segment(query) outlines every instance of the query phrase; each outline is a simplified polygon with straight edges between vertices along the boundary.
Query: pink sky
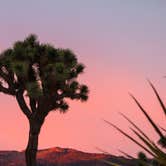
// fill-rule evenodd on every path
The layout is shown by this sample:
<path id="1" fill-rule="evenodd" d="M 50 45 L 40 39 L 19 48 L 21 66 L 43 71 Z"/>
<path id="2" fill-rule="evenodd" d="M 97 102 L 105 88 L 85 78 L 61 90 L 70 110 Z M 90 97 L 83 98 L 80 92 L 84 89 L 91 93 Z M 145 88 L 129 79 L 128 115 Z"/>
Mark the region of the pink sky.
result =
<path id="1" fill-rule="evenodd" d="M 70 112 L 61 115 L 57 112 L 52 112 L 47 118 L 40 135 L 39 147 L 44 148 L 56 146 L 74 148 L 90 152 L 98 152 L 95 147 L 97 147 L 118 155 L 118 148 L 134 155 L 139 148 L 118 133 L 113 129 L 103 122 L 103 118 L 118 125 L 123 129 L 127 131 L 129 126 L 118 114 L 119 111 L 129 116 L 135 121 L 148 133 L 154 138 L 156 137 L 152 130 L 148 126 L 145 119 L 139 111 L 134 103 L 128 95 L 128 92 L 132 92 L 145 106 L 154 119 L 164 125 L 164 120 L 159 107 L 151 90 L 146 81 L 146 77 L 152 80 L 165 100 L 166 81 L 163 77 L 166 72 L 165 63 L 166 59 L 165 55 L 166 51 L 165 42 L 166 44 L 166 23 L 165 19 L 166 13 L 166 3 L 163 1 L 158 1 L 152 0 L 151 2 L 126 0 L 125 3 L 121 1 L 107 1 L 91 0 L 80 1 L 73 0 L 69 3 L 64 0 L 60 1 L 56 0 L 40 1 L 31 1 L 23 2 L 19 0 L 12 2 L 8 0 L 0 3 L 1 36 L 0 45 L 1 50 L 12 46 L 12 43 L 17 40 L 21 40 L 30 33 L 36 33 L 39 37 L 40 41 L 51 43 L 58 47 L 70 48 L 78 55 L 78 59 L 86 65 L 85 73 L 80 77 L 80 81 L 87 84 L 90 89 L 90 97 L 87 103 L 71 102 Z M 14 98 L 0 94 L 1 113 L 0 122 L 0 129 L 2 133 L 0 137 L 0 149 L 12 149 L 22 150 L 26 147 L 28 132 L 28 124 L 26 119 L 20 110 Z"/>

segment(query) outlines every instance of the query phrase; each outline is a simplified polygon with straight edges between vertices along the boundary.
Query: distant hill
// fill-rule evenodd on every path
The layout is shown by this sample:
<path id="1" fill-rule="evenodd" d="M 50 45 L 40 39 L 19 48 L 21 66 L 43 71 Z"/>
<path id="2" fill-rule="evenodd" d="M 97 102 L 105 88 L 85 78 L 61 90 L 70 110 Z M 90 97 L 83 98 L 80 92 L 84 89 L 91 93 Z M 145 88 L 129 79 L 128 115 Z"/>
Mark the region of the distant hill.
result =
<path id="1" fill-rule="evenodd" d="M 119 163 L 120 164 L 127 166 L 134 166 L 136 165 L 135 162 L 124 158 L 125 157 L 118 157 L 110 155 L 102 154 L 91 153 L 87 153 L 79 151 L 73 149 L 54 147 L 56 148 L 52 148 L 41 150 L 39 150 L 37 155 L 38 161 L 38 166 L 105 166 L 109 165 L 102 162 L 103 159 L 106 160 Z M 24 156 L 24 152 L 12 151 L 0 151 L 0 166 L 25 166 Z"/>

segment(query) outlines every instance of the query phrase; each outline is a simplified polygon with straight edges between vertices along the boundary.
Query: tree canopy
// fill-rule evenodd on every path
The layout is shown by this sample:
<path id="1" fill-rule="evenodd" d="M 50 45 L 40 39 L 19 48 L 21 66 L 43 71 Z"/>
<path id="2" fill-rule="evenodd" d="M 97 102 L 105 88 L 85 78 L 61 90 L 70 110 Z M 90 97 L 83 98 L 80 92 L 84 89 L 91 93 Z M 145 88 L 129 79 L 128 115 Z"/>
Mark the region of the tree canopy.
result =
<path id="1" fill-rule="evenodd" d="M 38 41 L 36 35 L 30 35 L 23 41 L 18 41 L 14 43 L 13 47 L 8 49 L 1 53 L 0 58 L 0 92 L 10 95 L 15 96 L 21 108 L 25 115 L 29 118 L 33 115 L 39 115 L 44 117 L 51 111 L 57 109 L 64 113 L 69 107 L 68 103 L 65 100 L 65 98 L 75 99 L 85 101 L 88 99 L 88 87 L 79 83 L 76 79 L 80 73 L 84 72 L 84 65 L 78 62 L 76 56 L 71 50 L 67 49 L 62 49 L 56 48 L 49 44 L 43 44 Z M 29 100 L 29 105 L 25 100 L 26 96 Z"/>

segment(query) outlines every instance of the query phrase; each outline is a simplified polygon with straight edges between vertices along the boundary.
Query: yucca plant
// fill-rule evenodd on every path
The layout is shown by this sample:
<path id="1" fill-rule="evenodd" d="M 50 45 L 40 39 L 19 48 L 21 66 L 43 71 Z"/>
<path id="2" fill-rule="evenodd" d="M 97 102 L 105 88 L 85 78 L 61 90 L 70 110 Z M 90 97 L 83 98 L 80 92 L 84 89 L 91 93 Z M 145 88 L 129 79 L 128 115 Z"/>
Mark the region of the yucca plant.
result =
<path id="1" fill-rule="evenodd" d="M 147 112 L 136 98 L 131 94 L 129 94 L 139 108 L 139 109 L 143 114 L 146 118 L 149 123 L 159 137 L 159 138 L 158 142 L 153 141 L 144 131 L 135 124 L 132 120 L 122 113 L 119 114 L 124 118 L 130 123 L 132 127 L 130 127 L 131 131 L 138 137 L 139 141 L 138 141 L 130 135 L 125 132 L 117 126 L 106 120 L 104 120 L 105 122 L 114 128 L 118 131 L 123 135 L 129 139 L 140 147 L 146 152 L 144 153 L 143 152 L 139 152 L 138 157 L 138 165 L 141 166 L 166 166 L 166 152 L 165 154 L 166 146 L 166 138 L 164 134 L 162 133 L 166 132 L 166 129 L 157 125 L 157 123 L 151 118 Z M 148 80 L 148 82 L 152 89 L 163 111 L 164 115 L 166 115 L 166 107 L 160 96 L 158 92 L 152 83 Z M 133 157 L 123 152 L 122 153 L 127 157 L 133 159 Z M 153 157 L 151 158 L 153 159 L 148 159 L 146 155 L 145 153 L 146 153 Z M 109 163 L 109 161 L 106 162 L 112 165 L 115 163 Z"/>

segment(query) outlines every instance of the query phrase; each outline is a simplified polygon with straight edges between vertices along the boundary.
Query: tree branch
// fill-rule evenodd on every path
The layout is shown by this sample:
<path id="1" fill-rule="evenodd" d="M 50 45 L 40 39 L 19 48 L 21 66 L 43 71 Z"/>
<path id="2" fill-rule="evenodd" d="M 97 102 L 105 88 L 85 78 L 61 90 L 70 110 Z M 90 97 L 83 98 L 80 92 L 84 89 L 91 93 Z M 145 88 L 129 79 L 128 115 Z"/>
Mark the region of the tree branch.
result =
<path id="1" fill-rule="evenodd" d="M 1 67 L 0 71 L 0 75 L 2 79 L 4 79 L 5 82 L 9 84 L 9 86 L 13 85 L 13 83 L 14 75 L 12 71 L 8 71 L 7 70 L 8 74 L 3 71 Z"/>
<path id="2" fill-rule="evenodd" d="M 25 101 L 23 96 L 23 92 L 22 91 L 18 91 L 16 94 L 16 98 L 19 105 L 24 114 L 26 115 L 28 119 L 30 119 L 32 114 L 27 105 Z"/>
<path id="3" fill-rule="evenodd" d="M 2 92 L 9 95 L 15 95 L 15 91 L 12 89 L 3 87 L 0 83 L 0 92 Z"/>
<path id="4" fill-rule="evenodd" d="M 8 74 L 3 71 L 1 67 L 0 70 L 0 77 L 4 82 L 8 84 L 8 88 L 5 89 L 9 89 L 9 90 L 14 92 L 12 93 L 15 93 L 14 82 L 14 73 L 12 71 L 8 71 L 7 70 Z"/>
<path id="5" fill-rule="evenodd" d="M 36 112 L 36 100 L 31 98 L 31 96 L 29 100 L 30 100 L 30 103 L 29 103 L 32 111 L 33 113 Z"/>
<path id="6" fill-rule="evenodd" d="M 51 103 L 48 107 L 49 111 L 50 111 L 59 107 L 61 105 L 55 102 L 53 103 Z"/>

